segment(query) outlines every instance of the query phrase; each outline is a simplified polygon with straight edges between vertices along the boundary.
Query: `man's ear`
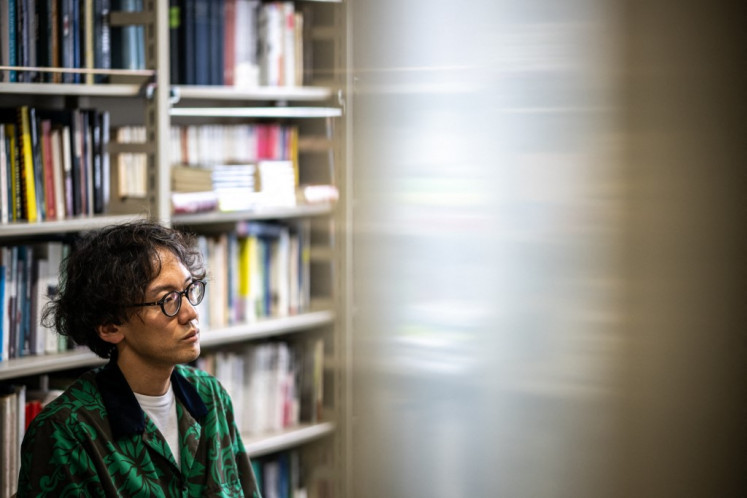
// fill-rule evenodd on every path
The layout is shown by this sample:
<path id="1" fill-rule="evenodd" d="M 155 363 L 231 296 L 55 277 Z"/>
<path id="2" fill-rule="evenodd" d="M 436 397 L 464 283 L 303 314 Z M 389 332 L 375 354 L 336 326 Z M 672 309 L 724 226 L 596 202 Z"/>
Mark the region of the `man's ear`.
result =
<path id="1" fill-rule="evenodd" d="M 119 326 L 115 324 L 110 323 L 108 324 L 104 324 L 97 327 L 97 331 L 99 336 L 103 341 L 108 342 L 112 344 L 117 344 L 122 341 L 124 337 L 121 331 Z"/>

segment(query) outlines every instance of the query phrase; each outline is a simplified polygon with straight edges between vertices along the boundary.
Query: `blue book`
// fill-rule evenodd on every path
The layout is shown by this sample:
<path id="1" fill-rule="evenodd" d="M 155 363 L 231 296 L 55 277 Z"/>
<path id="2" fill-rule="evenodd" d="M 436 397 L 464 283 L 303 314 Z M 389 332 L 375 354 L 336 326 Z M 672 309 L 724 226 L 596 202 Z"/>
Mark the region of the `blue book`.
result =
<path id="1" fill-rule="evenodd" d="M 195 26 L 194 31 L 195 46 L 194 51 L 195 73 L 195 80 L 193 83 L 197 85 L 210 85 L 210 58 L 212 55 L 209 50 L 210 33 L 209 0 L 195 0 L 194 21 Z"/>
<path id="2" fill-rule="evenodd" d="M 18 49 L 16 40 L 17 38 L 17 23 L 16 0 L 4 0 L 1 4 L 4 10 L 0 14 L 0 19 L 8 19 L 1 22 L 7 22 L 8 36 L 7 44 L 8 54 L 8 59 L 7 63 L 10 67 L 18 65 L 17 52 Z M 13 70 L 6 71 L 7 81 L 12 82 L 18 81 L 17 76 L 17 72 Z"/>

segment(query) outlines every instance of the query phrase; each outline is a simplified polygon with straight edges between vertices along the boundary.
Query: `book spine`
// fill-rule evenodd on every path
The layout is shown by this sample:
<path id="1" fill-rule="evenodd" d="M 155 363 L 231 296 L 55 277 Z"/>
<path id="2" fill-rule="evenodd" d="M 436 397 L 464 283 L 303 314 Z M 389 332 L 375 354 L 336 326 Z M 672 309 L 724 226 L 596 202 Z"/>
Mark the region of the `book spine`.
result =
<path id="1" fill-rule="evenodd" d="M 35 180 L 33 154 L 31 138 L 31 131 L 28 106 L 21 106 L 18 111 L 19 115 L 19 138 L 21 165 L 21 177 L 23 208 L 22 218 L 30 222 L 37 222 L 37 210 Z"/>
<path id="2" fill-rule="evenodd" d="M 52 153 L 51 121 L 46 119 L 40 122 L 41 134 L 41 151 L 44 174 L 44 182 L 45 204 L 46 211 L 45 218 L 52 220 L 57 219 L 56 202 L 55 192 L 56 193 L 54 173 L 54 165 Z"/>
<path id="3" fill-rule="evenodd" d="M 194 0 L 194 20 L 195 28 L 194 32 L 195 42 L 194 54 L 195 68 L 195 79 L 194 84 L 199 85 L 210 85 L 209 73 L 210 74 L 209 62 L 211 55 L 209 51 L 210 20 L 209 17 L 209 0 Z"/>
<path id="4" fill-rule="evenodd" d="M 87 69 L 92 69 L 95 67 L 94 30 L 94 21 L 93 0 L 84 0 L 81 4 L 81 26 L 82 64 Z M 87 73 L 81 77 L 86 84 L 94 84 L 94 75 L 91 73 Z"/>
<path id="5" fill-rule="evenodd" d="M 47 0 L 49 17 L 48 23 L 49 35 L 49 47 L 51 66 L 55 68 L 61 67 L 61 46 L 60 39 L 61 35 L 60 28 L 60 0 Z M 53 83 L 60 83 L 62 80 L 62 75 L 59 73 L 52 73 L 49 77 L 49 81 Z"/>
<path id="6" fill-rule="evenodd" d="M 224 11 L 223 66 L 223 84 L 227 86 L 234 86 L 234 74 L 236 62 L 236 4 L 237 0 L 225 0 Z"/>
<path id="7" fill-rule="evenodd" d="M 30 131 L 32 152 L 34 176 L 35 195 L 37 210 L 37 219 L 41 221 L 46 218 L 46 206 L 44 184 L 44 168 L 41 151 L 41 143 L 39 123 L 35 107 L 29 107 L 29 125 Z"/>
<path id="8" fill-rule="evenodd" d="M 71 24 L 72 50 L 72 68 L 81 68 L 83 63 L 82 56 L 83 41 L 82 32 L 83 23 L 81 21 L 81 4 L 79 0 L 72 0 L 72 10 L 70 18 Z M 78 72 L 72 75 L 72 83 L 81 83 L 81 76 Z"/>
<path id="9" fill-rule="evenodd" d="M 101 168 L 102 194 L 103 210 L 107 212 L 110 202 L 111 169 L 110 156 L 108 150 L 110 139 L 110 112 L 107 110 L 102 110 L 100 116 L 101 144 Z"/>
<path id="10" fill-rule="evenodd" d="M 9 222 L 9 204 L 8 200 L 9 166 L 7 147 L 7 142 L 5 132 L 5 125 L 0 122 L 0 223 L 4 224 Z"/>
<path id="11" fill-rule="evenodd" d="M 66 68 L 74 68 L 73 18 L 74 13 L 73 8 L 73 0 L 59 0 L 58 17 L 59 21 L 60 39 L 61 67 Z M 74 83 L 74 75 L 71 73 L 63 73 L 60 80 L 64 83 Z"/>
<path id="12" fill-rule="evenodd" d="M 54 192 L 56 219 L 61 220 L 65 218 L 65 203 L 64 170 L 62 153 L 62 131 L 58 126 L 51 129 L 51 154 L 53 166 L 53 176 Z"/>
<path id="13" fill-rule="evenodd" d="M 94 48 L 95 52 L 94 57 L 94 67 L 101 69 L 111 69 L 112 65 L 111 58 L 111 28 L 109 20 L 110 9 L 110 0 L 94 0 Z M 96 75 L 93 80 L 97 83 L 104 83 L 108 81 L 107 75 Z"/>
<path id="14" fill-rule="evenodd" d="M 9 192 L 11 208 L 8 214 L 12 214 L 12 221 L 21 220 L 22 210 L 21 182 L 20 157 L 17 127 L 13 124 L 6 124 L 6 136 L 8 139 L 9 166 L 11 183 Z"/>
<path id="15" fill-rule="evenodd" d="M 181 27 L 181 8 L 179 0 L 169 0 L 169 50 L 170 72 L 171 84 L 181 84 L 181 56 L 179 34 Z"/>

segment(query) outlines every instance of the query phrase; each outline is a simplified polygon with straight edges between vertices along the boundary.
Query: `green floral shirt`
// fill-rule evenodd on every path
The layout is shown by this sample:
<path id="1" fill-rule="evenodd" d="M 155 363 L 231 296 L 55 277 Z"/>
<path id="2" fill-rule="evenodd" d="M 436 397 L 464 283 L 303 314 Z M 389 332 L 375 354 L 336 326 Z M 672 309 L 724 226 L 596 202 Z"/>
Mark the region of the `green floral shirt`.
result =
<path id="1" fill-rule="evenodd" d="M 115 362 L 111 362 L 106 366 L 86 373 L 50 404 L 32 422 L 22 442 L 22 459 L 17 498 L 42 496 L 65 497 L 260 497 L 250 462 L 236 427 L 230 398 L 218 381 L 206 373 L 188 366 L 177 365 L 171 378 L 177 401 L 181 464 L 179 469 L 167 443 L 152 421 L 145 415 Z"/>

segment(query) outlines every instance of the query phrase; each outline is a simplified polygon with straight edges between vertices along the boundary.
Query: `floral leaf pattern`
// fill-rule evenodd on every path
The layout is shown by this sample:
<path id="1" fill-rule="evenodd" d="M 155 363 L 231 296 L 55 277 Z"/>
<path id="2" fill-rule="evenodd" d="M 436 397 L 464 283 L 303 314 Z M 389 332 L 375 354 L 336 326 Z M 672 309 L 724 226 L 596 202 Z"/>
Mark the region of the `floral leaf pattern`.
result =
<path id="1" fill-rule="evenodd" d="M 18 497 L 103 497 L 107 496 L 146 497 L 244 497 L 260 498 L 250 463 L 235 425 L 232 404 L 225 390 L 215 379 L 204 372 L 185 366 L 176 366 L 174 375 L 179 375 L 195 388 L 195 393 L 184 396 L 199 396 L 198 403 L 203 402 L 208 412 L 197 420 L 184 406 L 194 406 L 195 399 L 185 400 L 177 396 L 177 413 L 180 435 L 181 471 L 176 468 L 167 443 L 154 424 L 146 418 L 145 430 L 115 437 L 111 428 L 109 413 L 95 380 L 97 370 L 86 373 L 49 405 L 31 423 L 23 442 Z"/>

